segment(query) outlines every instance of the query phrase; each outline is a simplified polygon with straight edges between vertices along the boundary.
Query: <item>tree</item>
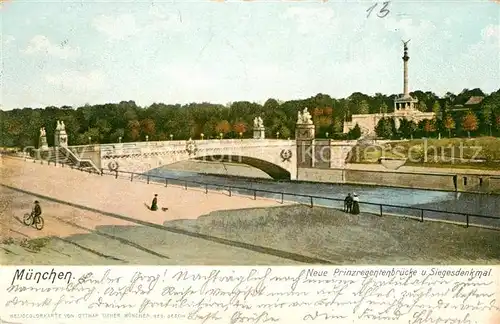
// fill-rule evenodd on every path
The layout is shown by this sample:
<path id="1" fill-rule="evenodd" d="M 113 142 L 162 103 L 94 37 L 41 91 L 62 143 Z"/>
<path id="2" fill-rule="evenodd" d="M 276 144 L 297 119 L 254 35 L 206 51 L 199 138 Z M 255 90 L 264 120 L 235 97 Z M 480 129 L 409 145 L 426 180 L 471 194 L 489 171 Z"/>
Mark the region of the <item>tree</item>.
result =
<path id="1" fill-rule="evenodd" d="M 326 107 L 324 108 L 323 109 L 323 113 L 325 116 L 329 116 L 331 117 L 333 113 L 333 108 L 331 107 Z"/>
<path id="2" fill-rule="evenodd" d="M 242 121 L 235 123 L 233 126 L 233 131 L 238 134 L 242 134 L 246 133 L 247 129 L 247 126 L 245 122 L 240 122 Z"/>
<path id="3" fill-rule="evenodd" d="M 422 101 L 418 103 L 417 108 L 418 110 L 422 112 L 426 112 L 427 110 L 427 106 L 424 101 Z"/>
<path id="4" fill-rule="evenodd" d="M 369 112 L 369 106 L 366 100 L 361 100 L 361 101 L 358 107 L 358 114 L 368 114 Z"/>
<path id="5" fill-rule="evenodd" d="M 231 131 L 231 127 L 230 123 L 226 120 L 222 120 L 216 125 L 215 129 L 218 134 L 221 133 L 224 135 L 230 132 Z"/>
<path id="6" fill-rule="evenodd" d="M 109 137 L 110 141 L 114 142 L 118 142 L 120 139 L 121 136 L 122 140 L 125 134 L 125 130 L 121 128 L 120 129 L 116 129 L 113 133 L 111 133 Z"/>
<path id="7" fill-rule="evenodd" d="M 139 121 L 135 120 L 132 120 L 128 122 L 128 138 L 133 141 L 135 141 L 139 138 L 140 132 L 140 125 Z"/>
<path id="8" fill-rule="evenodd" d="M 286 138 L 290 138 L 291 134 L 291 132 L 289 128 L 283 125 L 279 128 L 279 131 L 282 137 L 286 139 Z"/>
<path id="9" fill-rule="evenodd" d="M 455 120 L 449 115 L 447 117 L 446 115 L 444 122 L 444 126 L 448 131 L 449 136 L 451 139 L 451 130 L 456 128 Z"/>
<path id="10" fill-rule="evenodd" d="M 441 117 L 441 107 L 439 103 L 440 102 L 436 100 L 433 105 L 432 110 L 434 113 L 437 119 L 440 119 Z"/>
<path id="11" fill-rule="evenodd" d="M 153 119 L 149 118 L 146 118 L 140 122 L 141 129 L 143 134 L 146 135 L 151 138 L 151 137 L 155 135 L 156 131 L 155 123 Z"/>
<path id="12" fill-rule="evenodd" d="M 384 118 L 380 119 L 375 128 L 375 133 L 376 133 L 378 137 L 385 138 L 391 138 L 393 135 L 393 129 L 392 124 L 390 118 Z"/>
<path id="13" fill-rule="evenodd" d="M 427 121 L 426 119 L 424 126 L 424 130 L 426 134 L 426 136 L 429 136 L 429 133 L 431 133 L 435 131 L 436 129 L 435 124 L 435 120 L 433 119 L 428 119 Z"/>
<path id="14" fill-rule="evenodd" d="M 343 121 L 340 117 L 336 117 L 333 124 L 333 129 L 334 133 L 339 134 L 339 133 L 343 133 Z"/>
<path id="15" fill-rule="evenodd" d="M 318 117 L 322 115 L 323 115 L 323 109 L 321 108 L 316 107 L 318 108 L 314 108 L 313 113 L 312 112 L 313 117 Z"/>
<path id="16" fill-rule="evenodd" d="M 399 132 L 403 138 L 410 138 L 414 135 L 413 134 L 417 128 L 417 126 L 414 121 L 411 121 L 406 119 L 402 119 L 400 122 Z"/>
<path id="17" fill-rule="evenodd" d="M 356 125 L 349 131 L 347 136 L 348 136 L 349 139 L 357 139 L 361 137 L 361 130 L 360 126 L 356 123 Z"/>
<path id="18" fill-rule="evenodd" d="M 380 113 L 385 114 L 387 114 L 388 110 L 388 107 L 386 103 L 384 101 L 380 107 Z"/>
<path id="19" fill-rule="evenodd" d="M 488 126 L 489 132 L 489 136 L 492 136 L 492 112 L 493 108 L 491 104 L 486 104 L 483 108 L 482 114 L 483 118 L 483 121 L 486 126 Z"/>
<path id="20" fill-rule="evenodd" d="M 466 131 L 467 131 L 468 136 L 470 139 L 470 132 L 473 131 L 477 130 L 478 126 L 478 121 L 476 115 L 471 111 L 469 111 L 463 119 L 462 124 L 462 128 Z"/>
<path id="21" fill-rule="evenodd" d="M 496 116 L 496 127 L 499 132 L 500 130 L 500 114 Z"/>

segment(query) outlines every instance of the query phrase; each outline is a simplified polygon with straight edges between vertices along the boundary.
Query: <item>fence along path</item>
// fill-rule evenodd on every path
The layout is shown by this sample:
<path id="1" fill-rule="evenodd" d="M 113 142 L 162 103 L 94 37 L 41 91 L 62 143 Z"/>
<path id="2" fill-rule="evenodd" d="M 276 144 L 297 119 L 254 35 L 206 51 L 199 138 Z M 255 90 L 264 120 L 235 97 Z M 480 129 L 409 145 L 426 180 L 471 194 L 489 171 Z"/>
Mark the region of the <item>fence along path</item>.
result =
<path id="1" fill-rule="evenodd" d="M 263 189 L 253 188 L 231 185 L 224 185 L 191 180 L 167 177 L 142 173 L 137 173 L 128 171 L 108 170 L 100 168 L 100 176 L 111 176 L 129 179 L 132 181 L 145 181 L 149 184 L 151 182 L 162 184 L 166 186 L 170 185 L 181 186 L 185 189 L 192 188 L 199 188 L 204 189 L 206 193 L 213 190 L 222 191 L 226 191 L 230 197 L 234 194 L 249 196 L 253 196 L 253 200 L 258 198 L 256 197 L 277 199 L 283 203 L 285 202 L 305 204 L 311 207 L 318 206 L 339 209 L 343 209 L 344 201 L 337 198 Z M 500 217 L 494 216 L 476 214 L 417 207 L 367 202 L 360 202 L 360 209 L 362 212 L 369 213 L 381 216 L 397 216 L 407 218 L 417 219 L 421 222 L 426 221 L 436 221 L 462 225 L 467 227 L 472 226 L 500 230 Z M 93 173 L 92 170 L 85 170 L 76 168 L 86 172 Z M 64 162 L 59 165 L 65 166 Z"/>

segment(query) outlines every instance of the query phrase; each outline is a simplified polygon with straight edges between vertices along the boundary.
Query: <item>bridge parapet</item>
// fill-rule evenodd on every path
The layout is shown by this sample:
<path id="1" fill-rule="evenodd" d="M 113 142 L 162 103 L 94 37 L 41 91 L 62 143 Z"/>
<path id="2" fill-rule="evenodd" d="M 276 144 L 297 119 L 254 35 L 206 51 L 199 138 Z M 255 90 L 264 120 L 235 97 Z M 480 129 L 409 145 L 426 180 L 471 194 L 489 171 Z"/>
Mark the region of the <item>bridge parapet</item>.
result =
<path id="1" fill-rule="evenodd" d="M 134 154 L 157 152 L 179 152 L 187 149 L 187 145 L 188 141 L 159 141 L 155 142 L 134 142 L 128 143 L 100 144 L 101 156 L 111 155 Z M 211 150 L 216 150 L 218 149 L 226 151 L 230 149 L 237 150 L 247 148 L 286 147 L 295 147 L 295 140 L 287 140 L 253 139 L 224 139 L 222 140 L 194 140 L 192 141 L 198 151 Z"/>

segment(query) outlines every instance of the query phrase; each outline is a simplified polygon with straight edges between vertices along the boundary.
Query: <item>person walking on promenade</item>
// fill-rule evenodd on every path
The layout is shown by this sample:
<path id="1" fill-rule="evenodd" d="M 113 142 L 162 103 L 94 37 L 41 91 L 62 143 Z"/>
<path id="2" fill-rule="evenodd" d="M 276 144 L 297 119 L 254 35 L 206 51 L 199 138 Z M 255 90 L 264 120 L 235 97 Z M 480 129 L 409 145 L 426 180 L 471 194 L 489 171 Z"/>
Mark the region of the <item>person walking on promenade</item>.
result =
<path id="1" fill-rule="evenodd" d="M 153 199 L 152 202 L 150 209 L 153 211 L 159 210 L 158 209 L 158 203 L 157 196 L 159 195 L 155 194 Z"/>
<path id="2" fill-rule="evenodd" d="M 351 193 L 350 194 L 349 192 L 344 201 L 344 212 L 350 213 L 352 208 L 353 200 Z"/>
<path id="3" fill-rule="evenodd" d="M 359 198 L 357 194 L 355 193 L 353 193 L 353 196 L 352 201 L 353 199 L 351 213 L 354 214 L 358 214 L 360 213 L 359 202 Z"/>

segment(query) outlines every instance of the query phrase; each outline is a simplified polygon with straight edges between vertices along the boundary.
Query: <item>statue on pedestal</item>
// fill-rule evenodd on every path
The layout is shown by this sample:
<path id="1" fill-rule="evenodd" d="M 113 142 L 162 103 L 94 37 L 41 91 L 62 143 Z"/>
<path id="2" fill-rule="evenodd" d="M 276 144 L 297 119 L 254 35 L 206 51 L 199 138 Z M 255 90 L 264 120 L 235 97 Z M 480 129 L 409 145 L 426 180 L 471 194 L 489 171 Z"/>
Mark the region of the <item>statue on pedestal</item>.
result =
<path id="1" fill-rule="evenodd" d="M 263 121 L 261 117 L 255 117 L 254 120 L 254 139 L 261 139 L 265 138 L 265 131 Z"/>
<path id="2" fill-rule="evenodd" d="M 67 147 L 67 134 L 66 134 L 64 122 L 62 121 L 57 120 L 56 129 L 54 135 L 55 137 L 54 146 L 58 147 L 61 146 Z"/>
<path id="3" fill-rule="evenodd" d="M 262 128 L 264 127 L 262 118 L 260 117 L 255 117 L 254 120 L 254 128 Z"/>
<path id="4" fill-rule="evenodd" d="M 39 145 L 39 149 L 46 150 L 48 149 L 48 146 L 46 136 L 46 132 L 44 127 L 41 127 L 40 130 Z"/>
<path id="5" fill-rule="evenodd" d="M 313 124 L 312 117 L 308 111 L 307 107 L 306 109 L 305 107 L 302 112 L 302 114 L 299 110 L 298 113 L 297 124 L 306 124 L 311 125 Z"/>

